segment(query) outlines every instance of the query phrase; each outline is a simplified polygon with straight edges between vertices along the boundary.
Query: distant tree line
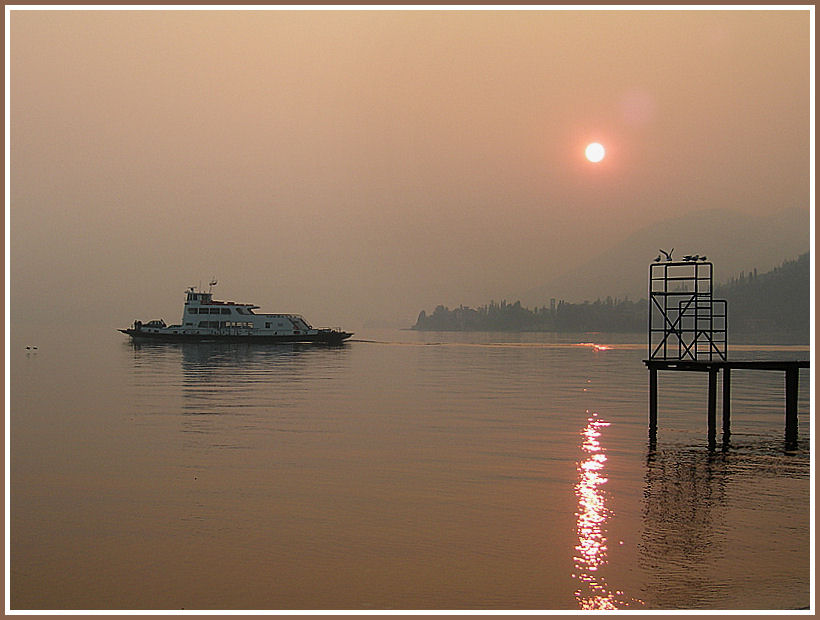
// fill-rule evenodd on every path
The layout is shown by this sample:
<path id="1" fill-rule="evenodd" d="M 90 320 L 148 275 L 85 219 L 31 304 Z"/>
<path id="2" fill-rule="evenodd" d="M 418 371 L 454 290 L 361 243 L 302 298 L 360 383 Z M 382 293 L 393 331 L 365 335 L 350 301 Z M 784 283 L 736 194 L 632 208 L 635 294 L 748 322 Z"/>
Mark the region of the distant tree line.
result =
<path id="1" fill-rule="evenodd" d="M 727 299 L 729 335 L 752 336 L 758 334 L 766 334 L 775 338 L 780 342 L 791 342 L 808 343 L 810 336 L 810 258 L 807 252 L 792 260 L 787 260 L 779 267 L 759 275 L 756 269 L 747 274 L 743 272 L 722 285 L 715 286 L 714 298 Z"/>
<path id="2" fill-rule="evenodd" d="M 487 305 L 474 308 L 461 305 L 453 310 L 439 304 L 429 316 L 423 309 L 412 329 L 423 331 L 541 331 L 568 332 L 589 331 L 612 332 L 641 332 L 647 329 L 647 300 L 607 299 L 574 303 L 552 300 L 549 307 L 543 306 L 530 309 L 523 307 L 519 300 L 513 303 L 492 301 Z M 758 274 L 756 269 L 748 274 L 742 273 L 722 285 L 715 286 L 714 298 L 728 300 L 729 327 L 730 341 L 734 335 L 748 338 L 761 334 L 787 342 L 809 342 L 810 277 L 809 256 L 807 252 L 794 260 L 785 261 L 781 266 L 765 274 Z"/>
<path id="3" fill-rule="evenodd" d="M 423 309 L 412 329 L 426 331 L 588 331 L 633 332 L 645 329 L 647 321 L 647 300 L 633 301 L 608 297 L 604 300 L 598 299 L 594 302 L 571 303 L 561 300 L 549 307 L 543 306 L 530 310 L 517 301 L 511 304 L 504 301 L 498 304 L 491 300 L 490 304 L 475 308 L 460 306 L 452 310 L 440 304 L 429 316 Z"/>

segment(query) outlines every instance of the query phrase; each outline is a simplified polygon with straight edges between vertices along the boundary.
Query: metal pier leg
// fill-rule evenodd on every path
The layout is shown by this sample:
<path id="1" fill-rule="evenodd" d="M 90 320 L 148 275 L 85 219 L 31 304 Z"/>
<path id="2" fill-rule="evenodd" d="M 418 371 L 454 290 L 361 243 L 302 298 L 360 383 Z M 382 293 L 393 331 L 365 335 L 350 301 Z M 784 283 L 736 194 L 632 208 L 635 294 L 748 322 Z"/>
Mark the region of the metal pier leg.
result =
<path id="1" fill-rule="evenodd" d="M 799 369 L 796 367 L 786 369 L 785 379 L 786 401 L 786 420 L 785 438 L 788 450 L 796 447 L 798 426 L 797 411 L 798 390 L 799 382 Z"/>
<path id="2" fill-rule="evenodd" d="M 650 440 L 656 439 L 657 429 L 657 415 L 658 393 L 658 372 L 656 368 L 650 368 L 649 385 L 649 428 Z"/>
<path id="3" fill-rule="evenodd" d="M 722 408 L 724 441 L 727 440 L 730 434 L 730 416 L 731 398 L 730 394 L 731 390 L 731 368 L 725 367 L 723 371 L 723 397 Z"/>
<path id="4" fill-rule="evenodd" d="M 717 376 L 718 370 L 715 368 L 709 368 L 708 401 L 708 440 L 710 449 L 714 449 L 716 442 L 716 413 L 717 391 Z"/>

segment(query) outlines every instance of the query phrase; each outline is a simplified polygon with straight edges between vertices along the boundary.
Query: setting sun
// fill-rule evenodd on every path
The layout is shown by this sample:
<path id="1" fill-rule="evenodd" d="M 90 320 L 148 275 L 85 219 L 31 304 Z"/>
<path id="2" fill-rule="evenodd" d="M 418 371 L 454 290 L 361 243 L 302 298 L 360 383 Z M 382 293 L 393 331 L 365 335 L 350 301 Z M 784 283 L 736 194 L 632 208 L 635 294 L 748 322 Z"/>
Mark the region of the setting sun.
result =
<path id="1" fill-rule="evenodd" d="M 594 142 L 589 144 L 588 144 L 585 150 L 585 155 L 587 159 L 591 162 L 595 163 L 599 162 L 604 158 L 605 154 L 605 149 L 600 143 Z"/>

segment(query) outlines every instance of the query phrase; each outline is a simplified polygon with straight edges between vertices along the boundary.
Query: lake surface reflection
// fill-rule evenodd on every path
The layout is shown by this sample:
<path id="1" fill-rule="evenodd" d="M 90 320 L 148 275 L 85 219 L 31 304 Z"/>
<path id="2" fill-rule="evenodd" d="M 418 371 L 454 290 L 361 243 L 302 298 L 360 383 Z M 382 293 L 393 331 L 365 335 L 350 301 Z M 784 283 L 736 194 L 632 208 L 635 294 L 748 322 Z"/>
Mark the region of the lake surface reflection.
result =
<path id="1" fill-rule="evenodd" d="M 216 345 L 134 345 L 107 330 L 87 339 L 37 333 L 37 351 L 25 350 L 33 335 L 15 332 L 11 345 L 11 605 L 13 609 L 555 609 L 793 609 L 809 605 L 809 375 L 801 373 L 799 442 L 796 450 L 783 450 L 782 376 L 734 374 L 732 441 L 724 453 L 707 450 L 704 384 L 699 377 L 664 377 L 660 393 L 659 433 L 653 447 L 648 442 L 645 347 L 638 336 L 526 334 L 423 334 L 395 331 L 365 333 L 341 347 Z M 794 357 L 802 353 L 784 349 L 773 354 Z"/>
<path id="2" fill-rule="evenodd" d="M 606 452 L 601 440 L 602 432 L 610 424 L 600 419 L 597 413 L 591 413 L 582 432 L 582 449 L 585 457 L 578 464 L 578 481 L 574 489 L 578 500 L 577 527 L 578 542 L 574 559 L 576 572 L 573 576 L 580 582 L 580 587 L 574 594 L 581 610 L 605 610 L 622 609 L 641 602 L 627 599 L 622 591 L 614 591 L 608 584 L 603 570 L 608 564 L 607 522 L 610 512 L 605 491 L 603 486 L 608 480 L 605 473 L 607 459 Z"/>

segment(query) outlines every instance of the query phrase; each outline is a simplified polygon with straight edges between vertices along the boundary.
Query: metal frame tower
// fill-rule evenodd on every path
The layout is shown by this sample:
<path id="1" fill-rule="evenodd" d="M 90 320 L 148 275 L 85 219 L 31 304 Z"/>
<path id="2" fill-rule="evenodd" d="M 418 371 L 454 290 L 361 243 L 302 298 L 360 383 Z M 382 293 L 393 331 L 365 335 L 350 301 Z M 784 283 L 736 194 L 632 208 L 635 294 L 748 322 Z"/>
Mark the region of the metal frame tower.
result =
<path id="1" fill-rule="evenodd" d="M 649 265 L 649 358 L 664 360 L 726 360 L 727 336 L 727 304 L 725 300 L 713 299 L 712 262 L 694 260 L 681 262 L 675 261 L 657 262 Z"/>

